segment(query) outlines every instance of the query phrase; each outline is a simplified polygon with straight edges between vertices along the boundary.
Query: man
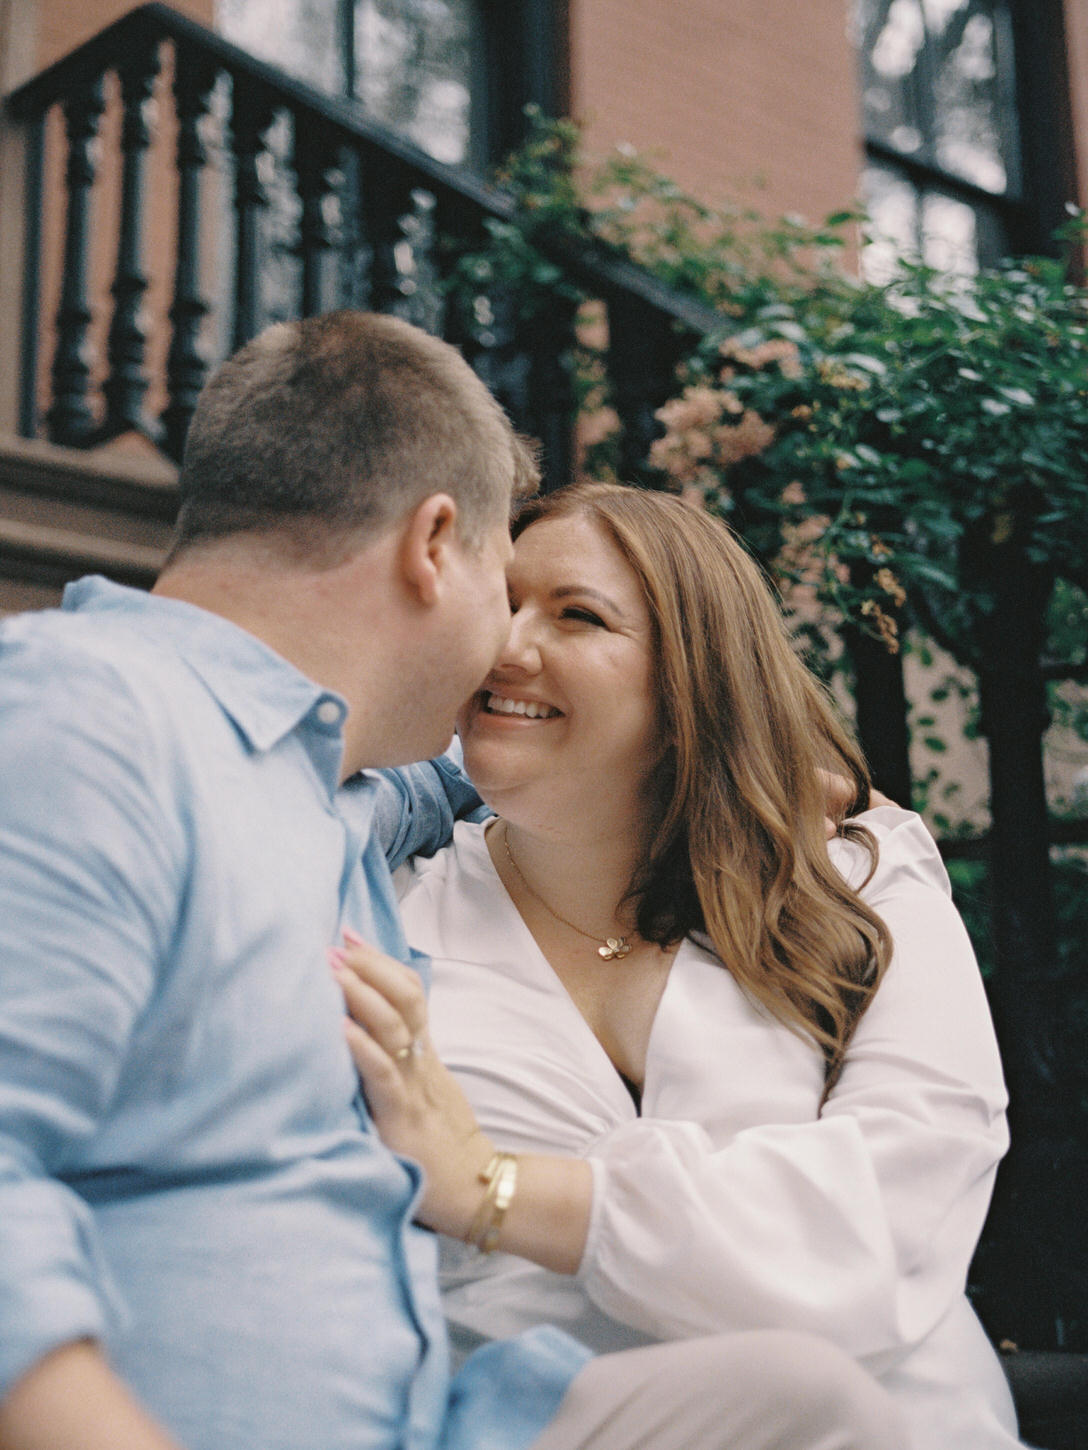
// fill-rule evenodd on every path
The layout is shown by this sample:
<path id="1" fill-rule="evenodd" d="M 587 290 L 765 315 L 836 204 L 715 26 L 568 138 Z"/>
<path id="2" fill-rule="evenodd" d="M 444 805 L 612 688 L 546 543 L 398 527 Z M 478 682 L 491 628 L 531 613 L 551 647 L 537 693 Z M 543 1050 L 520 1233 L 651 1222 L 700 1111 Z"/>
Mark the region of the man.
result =
<path id="1" fill-rule="evenodd" d="M 383 861 L 335 807 L 339 779 L 363 766 L 434 755 L 450 739 L 456 707 L 487 671 L 509 625 L 505 580 L 511 488 L 532 481 L 532 463 L 489 394 L 452 349 L 390 319 L 343 315 L 268 331 L 211 381 L 193 424 L 176 546 L 151 597 L 88 580 L 71 590 L 64 613 L 11 620 L 0 638 L 3 702 L 0 712 L 0 944 L 3 993 L 0 1094 L 3 1387 L 20 1378 L 14 1408 L 35 1390 L 83 1422 L 99 1420 L 102 1443 L 140 1445 L 144 1428 L 89 1342 L 103 1343 L 122 1377 L 187 1446 L 430 1445 L 446 1404 L 445 1366 L 429 1236 L 410 1225 L 417 1176 L 384 1150 L 359 1118 L 354 1075 L 342 1043 L 342 1004 L 323 957 L 343 918 L 404 951 Z M 121 1320 L 109 1317 L 119 1281 Z M 63 1427 L 41 1442 L 62 1445 Z"/>
<path id="2" fill-rule="evenodd" d="M 493 1350 L 467 1368 L 450 1401 L 431 1236 L 411 1223 L 420 1175 L 384 1148 L 370 1128 L 343 1038 L 342 999 L 323 957 L 346 924 L 408 961 L 385 861 L 370 829 L 366 778 L 344 796 L 339 784 L 361 769 L 434 756 L 451 736 L 455 712 L 490 668 L 510 623 L 505 587 L 510 495 L 534 480 L 533 463 L 495 402 L 452 348 L 394 319 L 344 313 L 270 329 L 217 372 L 203 394 L 189 435 L 176 544 L 151 596 L 88 579 L 68 590 L 63 611 L 9 620 L 0 637 L 0 1450 L 312 1450 L 529 1446 L 564 1399 L 546 1450 L 593 1443 L 610 1375 L 592 1365 L 562 1397 L 585 1356 L 561 1336 Z M 707 1359 L 693 1382 L 668 1346 L 661 1372 L 687 1401 L 721 1375 Z M 833 1377 L 832 1401 L 850 1397 L 866 1426 L 884 1413 L 867 1390 Z M 638 1352 L 634 1377 L 652 1386 L 655 1349 Z M 799 1400 L 829 1401 L 810 1374 Z"/>

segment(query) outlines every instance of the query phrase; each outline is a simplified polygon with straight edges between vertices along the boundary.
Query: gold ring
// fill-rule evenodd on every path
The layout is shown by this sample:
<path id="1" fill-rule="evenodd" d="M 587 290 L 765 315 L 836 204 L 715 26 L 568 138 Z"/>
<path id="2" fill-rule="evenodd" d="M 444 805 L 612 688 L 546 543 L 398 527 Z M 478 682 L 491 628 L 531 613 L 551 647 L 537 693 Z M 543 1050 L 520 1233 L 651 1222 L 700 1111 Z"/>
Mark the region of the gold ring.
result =
<path id="1" fill-rule="evenodd" d="M 421 1039 L 417 1037 L 412 1039 L 409 1044 L 397 1050 L 392 1054 L 395 1061 L 402 1062 L 413 1056 L 419 1055 L 422 1051 Z"/>

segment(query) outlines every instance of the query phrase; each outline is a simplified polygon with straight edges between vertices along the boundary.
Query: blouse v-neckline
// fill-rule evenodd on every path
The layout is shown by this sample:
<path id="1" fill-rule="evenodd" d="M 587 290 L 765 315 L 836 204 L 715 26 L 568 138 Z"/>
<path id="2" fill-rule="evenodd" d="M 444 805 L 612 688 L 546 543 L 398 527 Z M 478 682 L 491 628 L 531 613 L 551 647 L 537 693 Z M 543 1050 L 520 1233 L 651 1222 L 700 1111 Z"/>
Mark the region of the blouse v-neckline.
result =
<path id="1" fill-rule="evenodd" d="M 516 931 L 529 949 L 529 957 L 555 996 L 561 997 L 568 1013 L 576 1019 L 580 1031 L 588 1040 L 613 1079 L 621 1086 L 625 1099 L 636 1115 L 641 1115 L 643 1103 L 649 1095 L 654 1043 L 678 962 L 689 946 L 686 939 L 681 942 L 671 960 L 665 982 L 657 1001 L 646 1040 L 645 1068 L 641 1087 L 625 1075 L 612 1059 L 560 976 L 540 947 L 513 900 L 495 866 L 485 839 L 488 822 L 479 823 L 462 822 L 455 829 L 455 836 L 462 834 L 462 842 L 471 844 L 471 860 L 485 886 L 499 892 L 503 911 L 508 914 Z"/>

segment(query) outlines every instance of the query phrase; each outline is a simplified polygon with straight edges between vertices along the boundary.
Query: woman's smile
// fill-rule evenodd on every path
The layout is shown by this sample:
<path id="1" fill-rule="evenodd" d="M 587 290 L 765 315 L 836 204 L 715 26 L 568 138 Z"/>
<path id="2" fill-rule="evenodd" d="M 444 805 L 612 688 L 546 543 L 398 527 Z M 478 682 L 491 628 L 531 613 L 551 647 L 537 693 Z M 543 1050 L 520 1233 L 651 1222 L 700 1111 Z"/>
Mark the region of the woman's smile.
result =
<path id="1" fill-rule="evenodd" d="M 532 699 L 527 699 L 496 692 L 484 692 L 484 713 L 510 718 L 535 720 L 560 718 L 562 712 L 545 702 Z"/>

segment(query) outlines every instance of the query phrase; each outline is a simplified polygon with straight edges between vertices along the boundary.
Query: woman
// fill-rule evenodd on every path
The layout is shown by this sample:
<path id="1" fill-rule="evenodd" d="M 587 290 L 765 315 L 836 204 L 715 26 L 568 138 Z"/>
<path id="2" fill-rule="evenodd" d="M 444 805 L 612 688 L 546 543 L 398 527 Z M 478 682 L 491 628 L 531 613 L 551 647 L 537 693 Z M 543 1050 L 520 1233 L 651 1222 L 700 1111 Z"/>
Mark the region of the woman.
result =
<path id="1" fill-rule="evenodd" d="M 348 1036 L 383 1137 L 420 1160 L 450 1209 L 426 1222 L 495 1256 L 452 1245 L 446 1261 L 446 1310 L 463 1345 L 547 1320 L 599 1350 L 759 1327 L 810 1331 L 848 1350 L 900 1400 L 917 1450 L 996 1450 L 1019 1443 L 1003 1373 L 962 1291 L 1005 1141 L 1003 1084 L 982 987 L 932 841 L 910 813 L 881 808 L 826 846 L 819 769 L 849 773 L 865 796 L 864 766 L 817 686 L 798 663 L 760 574 L 722 527 L 672 498 L 596 484 L 572 488 L 531 505 L 516 525 L 510 644 L 459 722 L 467 770 L 498 819 L 458 825 L 450 847 L 406 869 L 401 905 L 410 941 L 433 958 L 430 1040 L 423 996 L 411 972 L 358 946 L 340 974 L 353 1017 Z"/>

